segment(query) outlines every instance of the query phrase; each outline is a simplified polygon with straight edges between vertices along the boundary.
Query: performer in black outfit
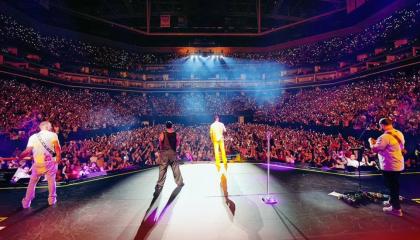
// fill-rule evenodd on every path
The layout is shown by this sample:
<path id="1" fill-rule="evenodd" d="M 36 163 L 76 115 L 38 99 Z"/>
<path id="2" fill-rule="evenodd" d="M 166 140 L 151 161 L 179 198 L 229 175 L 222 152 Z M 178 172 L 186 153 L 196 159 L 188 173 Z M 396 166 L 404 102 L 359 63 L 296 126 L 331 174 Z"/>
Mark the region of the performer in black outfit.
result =
<path id="1" fill-rule="evenodd" d="M 159 138 L 160 148 L 160 159 L 159 174 L 159 178 L 155 188 L 155 194 L 160 193 L 164 185 L 165 179 L 166 181 L 166 176 L 168 165 L 170 165 L 172 169 L 176 184 L 180 187 L 184 185 L 182 176 L 180 170 L 176 150 L 179 145 L 180 141 L 178 136 L 176 132 L 174 131 L 172 122 L 168 121 L 166 123 L 166 130 L 160 134 Z"/>

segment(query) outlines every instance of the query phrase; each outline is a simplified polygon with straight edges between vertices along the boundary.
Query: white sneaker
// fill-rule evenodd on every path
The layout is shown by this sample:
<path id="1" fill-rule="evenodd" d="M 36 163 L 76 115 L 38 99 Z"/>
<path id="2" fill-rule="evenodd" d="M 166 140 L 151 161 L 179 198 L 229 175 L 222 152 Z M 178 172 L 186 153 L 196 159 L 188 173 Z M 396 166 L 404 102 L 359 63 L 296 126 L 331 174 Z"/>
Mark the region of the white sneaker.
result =
<path id="1" fill-rule="evenodd" d="M 51 207 L 52 206 L 56 204 L 57 203 L 57 199 L 55 198 L 51 200 L 49 198 L 48 202 Z"/>
<path id="2" fill-rule="evenodd" d="M 402 210 L 400 209 L 393 209 L 393 207 L 391 206 L 389 207 L 384 207 L 383 210 L 386 214 L 389 214 L 401 217 L 403 216 Z"/>
<path id="3" fill-rule="evenodd" d="M 30 208 L 31 202 L 31 201 L 28 202 L 24 199 L 22 199 L 21 204 L 22 202 L 22 207 L 25 209 Z"/>

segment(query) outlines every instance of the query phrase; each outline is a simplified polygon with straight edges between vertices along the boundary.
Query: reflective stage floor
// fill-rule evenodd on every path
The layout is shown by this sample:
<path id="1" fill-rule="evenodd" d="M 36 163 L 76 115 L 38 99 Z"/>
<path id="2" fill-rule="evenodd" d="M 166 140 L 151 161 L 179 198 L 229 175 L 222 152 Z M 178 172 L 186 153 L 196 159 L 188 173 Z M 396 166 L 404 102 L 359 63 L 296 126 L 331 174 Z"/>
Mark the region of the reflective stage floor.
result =
<path id="1" fill-rule="evenodd" d="M 154 168 L 131 174 L 73 185 L 58 187 L 58 204 L 52 208 L 47 206 L 47 193 L 45 188 L 39 189 L 30 209 L 22 209 L 19 202 L 25 193 L 25 189 L 0 189 L 0 239 L 5 240 L 20 239 L 78 239 L 189 239 L 196 240 L 219 239 L 357 239 L 420 239 L 420 203 L 403 203 L 404 217 L 400 218 L 383 214 L 381 204 L 370 204 L 355 208 L 329 195 L 331 191 L 343 192 L 357 190 L 357 178 L 273 166 L 271 181 L 272 193 L 280 202 L 274 206 L 264 204 L 262 200 L 266 192 L 266 174 L 264 165 L 245 163 L 230 163 L 226 176 L 219 174 L 213 164 L 187 164 L 180 166 L 186 184 L 182 189 L 176 188 L 170 169 L 163 192 L 156 198 L 152 197 L 159 169 Z M 419 174 L 415 174 L 402 175 L 402 195 L 410 198 L 420 198 Z M 383 188 L 381 176 L 362 177 L 364 190 L 380 192 Z"/>

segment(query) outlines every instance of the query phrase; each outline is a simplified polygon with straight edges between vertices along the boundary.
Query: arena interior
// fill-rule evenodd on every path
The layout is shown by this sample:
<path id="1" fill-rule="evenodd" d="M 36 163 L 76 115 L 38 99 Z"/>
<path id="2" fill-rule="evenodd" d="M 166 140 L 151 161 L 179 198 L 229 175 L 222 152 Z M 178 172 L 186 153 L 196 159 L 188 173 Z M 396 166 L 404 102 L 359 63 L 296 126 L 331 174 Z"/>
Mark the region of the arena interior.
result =
<path id="1" fill-rule="evenodd" d="M 2 0 L 0 6 L 0 240 L 65 239 L 201 239 L 295 240 L 300 239 L 420 239 L 420 11 L 420 2 L 416 0 L 141 0 L 20 0 Z"/>

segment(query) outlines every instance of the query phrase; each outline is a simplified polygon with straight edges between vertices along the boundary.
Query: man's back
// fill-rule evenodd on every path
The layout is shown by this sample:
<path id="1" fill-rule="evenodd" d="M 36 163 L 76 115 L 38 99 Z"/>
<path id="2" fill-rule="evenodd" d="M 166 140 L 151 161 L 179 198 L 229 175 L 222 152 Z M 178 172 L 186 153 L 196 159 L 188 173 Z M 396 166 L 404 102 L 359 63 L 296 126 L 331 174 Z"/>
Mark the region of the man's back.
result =
<path id="1" fill-rule="evenodd" d="M 210 130 L 210 136 L 213 142 L 214 141 L 219 141 L 223 139 L 223 132 L 225 131 L 225 127 L 223 123 L 217 121 L 212 124 L 211 123 Z"/>
<path id="2" fill-rule="evenodd" d="M 161 150 L 168 150 L 173 149 L 171 150 L 176 151 L 177 145 L 177 135 L 175 131 L 166 131 L 162 133 L 163 135 L 163 140 L 161 143 Z"/>
<path id="3" fill-rule="evenodd" d="M 404 144 L 405 142 L 403 134 L 399 130 L 394 129 L 384 132 L 378 139 L 377 144 L 379 147 L 379 151 L 378 151 L 380 163 L 382 169 L 388 171 L 402 171 L 404 168 L 404 158 L 401 149 L 404 148 Z"/>
<path id="4" fill-rule="evenodd" d="M 51 150 L 54 151 L 54 146 L 53 142 L 57 141 L 58 143 L 58 138 L 57 134 L 46 130 L 43 130 L 38 133 L 35 134 L 30 137 L 28 143 L 28 147 L 33 147 L 32 151 L 35 163 L 42 164 L 47 160 L 47 161 L 51 160 L 53 156 L 51 154 L 43 145 L 40 140 L 42 140 L 46 147 Z"/>

